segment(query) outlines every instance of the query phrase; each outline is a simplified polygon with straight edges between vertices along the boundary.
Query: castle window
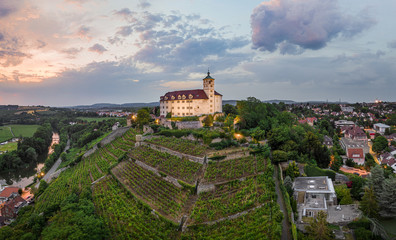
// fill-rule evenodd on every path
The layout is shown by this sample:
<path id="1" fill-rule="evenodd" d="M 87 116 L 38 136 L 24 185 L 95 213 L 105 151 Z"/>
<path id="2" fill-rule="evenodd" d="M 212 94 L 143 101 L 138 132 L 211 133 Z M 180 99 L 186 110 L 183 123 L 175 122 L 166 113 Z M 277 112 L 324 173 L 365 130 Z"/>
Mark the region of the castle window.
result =
<path id="1" fill-rule="evenodd" d="M 184 95 L 182 95 L 182 99 L 186 99 L 186 96 Z"/>
<path id="2" fill-rule="evenodd" d="M 182 107 L 182 109 L 185 109 L 185 107 Z"/>
<path id="3" fill-rule="evenodd" d="M 169 97 L 165 96 L 165 100 L 168 100 L 168 98 Z"/>
<path id="4" fill-rule="evenodd" d="M 181 99 L 181 97 L 182 96 L 178 95 L 178 99 Z"/>
<path id="5" fill-rule="evenodd" d="M 177 108 L 180 109 L 180 107 Z"/>
<path id="6" fill-rule="evenodd" d="M 175 98 L 175 96 L 171 96 L 171 99 L 174 100 Z"/>
<path id="7" fill-rule="evenodd" d="M 174 109 L 174 107 L 171 108 Z"/>
<path id="8" fill-rule="evenodd" d="M 212 102 L 212 100 L 209 101 Z"/>
<path id="9" fill-rule="evenodd" d="M 191 94 L 189 94 L 189 99 L 192 99 L 193 97 L 193 95 Z"/>

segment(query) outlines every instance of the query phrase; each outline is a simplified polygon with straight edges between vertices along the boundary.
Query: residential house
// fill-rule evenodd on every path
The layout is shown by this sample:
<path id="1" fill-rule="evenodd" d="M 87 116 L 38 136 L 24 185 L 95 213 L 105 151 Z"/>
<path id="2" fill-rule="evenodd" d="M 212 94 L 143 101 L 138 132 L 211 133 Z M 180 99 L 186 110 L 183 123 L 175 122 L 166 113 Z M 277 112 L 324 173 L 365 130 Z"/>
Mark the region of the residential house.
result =
<path id="1" fill-rule="evenodd" d="M 333 146 L 333 142 L 332 138 L 328 137 L 330 136 L 325 135 L 324 138 L 323 144 L 329 148 L 332 148 Z"/>
<path id="2" fill-rule="evenodd" d="M 356 126 L 346 126 L 341 129 L 344 130 L 344 136 L 347 138 L 349 138 L 355 141 L 361 141 L 367 143 L 368 139 L 366 133 L 360 127 Z"/>
<path id="3" fill-rule="evenodd" d="M 21 208 L 27 204 L 27 202 L 20 196 L 18 195 L 4 203 L 3 209 L 2 207 L 1 210 L 1 216 L 5 217 L 7 219 L 11 219 L 16 218 L 18 212 Z"/>
<path id="4" fill-rule="evenodd" d="M 341 146 L 345 151 L 348 158 L 353 160 L 356 163 L 362 165 L 364 164 L 365 156 L 366 153 L 369 153 L 369 149 L 368 145 L 364 142 L 362 141 L 358 141 L 348 138 L 343 137 L 340 141 Z"/>
<path id="5" fill-rule="evenodd" d="M 347 113 L 352 113 L 354 111 L 354 107 L 341 107 L 341 111 Z"/>
<path id="6" fill-rule="evenodd" d="M 374 131 L 375 129 L 378 133 L 383 134 L 385 133 L 385 130 L 390 128 L 391 127 L 387 125 L 382 123 L 377 123 L 373 125 Z"/>
<path id="7" fill-rule="evenodd" d="M 17 187 L 5 187 L 0 193 L 0 204 L 1 204 L 7 201 L 11 198 L 15 197 L 18 193 L 19 188 Z"/>
<path id="8" fill-rule="evenodd" d="M 331 179 L 326 176 L 321 176 L 319 177 L 297 177 L 293 183 L 294 195 L 295 200 L 296 198 L 299 216 L 315 217 L 319 211 L 328 211 L 328 206 L 337 205 L 337 199 L 334 187 Z"/>
<path id="9" fill-rule="evenodd" d="M 297 121 L 301 124 L 307 124 L 311 126 L 313 126 L 316 121 L 317 123 L 317 118 L 315 117 L 310 117 L 308 118 L 307 118 Z"/>
<path id="10" fill-rule="evenodd" d="M 353 126 L 356 124 L 352 121 L 343 120 L 339 120 L 334 122 L 336 129 L 337 127 L 348 126 Z"/>

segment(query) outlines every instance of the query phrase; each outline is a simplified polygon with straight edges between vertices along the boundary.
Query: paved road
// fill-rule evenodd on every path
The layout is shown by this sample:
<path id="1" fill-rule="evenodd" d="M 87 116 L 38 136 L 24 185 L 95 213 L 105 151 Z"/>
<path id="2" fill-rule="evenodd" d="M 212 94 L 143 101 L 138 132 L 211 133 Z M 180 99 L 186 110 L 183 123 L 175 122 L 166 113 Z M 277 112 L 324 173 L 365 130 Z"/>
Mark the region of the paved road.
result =
<path id="1" fill-rule="evenodd" d="M 43 178 L 47 183 L 50 180 L 51 176 L 57 169 L 61 163 L 62 161 L 60 157 L 58 159 L 51 168 L 46 174 Z M 70 147 L 70 140 L 68 140 L 67 143 L 66 148 L 65 146 L 64 152 L 66 152 Z M 38 188 L 40 184 L 40 182 L 38 182 L 35 187 Z"/>
<path id="2" fill-rule="evenodd" d="M 282 221 L 282 231 L 281 240 L 292 240 L 290 223 L 288 216 L 287 210 L 286 207 L 282 193 L 280 189 L 280 181 L 279 181 L 277 176 L 278 176 L 279 169 L 277 165 L 275 165 L 275 169 L 273 178 L 275 182 L 275 187 L 277 196 L 277 202 L 280 206 L 280 208 L 284 215 L 284 217 Z"/>
<path id="3" fill-rule="evenodd" d="M 381 164 L 378 159 L 377 156 L 377 154 L 376 153 L 372 151 L 372 142 L 368 142 L 368 145 L 370 149 L 369 151 L 370 153 L 373 157 L 376 162 L 376 163 L 380 165 Z"/>

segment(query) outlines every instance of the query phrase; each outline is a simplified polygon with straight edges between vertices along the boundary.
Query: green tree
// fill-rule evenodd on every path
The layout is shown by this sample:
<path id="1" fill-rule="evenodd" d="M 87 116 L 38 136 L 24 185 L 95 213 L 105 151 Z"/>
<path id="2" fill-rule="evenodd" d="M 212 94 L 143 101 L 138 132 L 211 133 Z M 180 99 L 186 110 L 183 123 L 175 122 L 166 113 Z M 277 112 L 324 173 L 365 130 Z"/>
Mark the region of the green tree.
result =
<path id="1" fill-rule="evenodd" d="M 371 174 L 369 178 L 368 179 L 368 185 L 373 187 L 375 193 L 377 198 L 381 197 L 380 196 L 380 194 L 383 190 L 382 183 L 384 182 L 385 178 L 383 168 L 380 166 L 378 165 L 371 169 Z"/>
<path id="2" fill-rule="evenodd" d="M 225 114 L 226 115 L 232 114 L 235 115 L 237 114 L 237 110 L 236 106 L 229 104 L 225 104 L 223 107 L 223 111 Z"/>
<path id="3" fill-rule="evenodd" d="M 297 166 L 295 161 L 292 161 L 289 165 L 286 170 L 286 175 L 290 177 L 292 181 L 293 179 L 294 181 L 294 178 L 299 176 L 300 174 L 298 166 Z"/>
<path id="4" fill-rule="evenodd" d="M 338 199 L 339 199 L 339 204 L 344 205 L 352 204 L 353 202 L 352 197 L 351 199 L 350 189 L 346 188 L 346 186 L 344 185 L 339 185 L 335 187 L 336 194 Z"/>
<path id="5" fill-rule="evenodd" d="M 213 116 L 211 115 L 207 115 L 209 116 L 206 116 L 204 120 L 203 119 L 204 126 L 209 127 L 213 126 Z"/>
<path id="6" fill-rule="evenodd" d="M 272 161 L 275 163 L 280 162 L 284 162 L 288 160 L 288 156 L 286 152 L 281 150 L 276 150 L 272 152 Z"/>
<path id="7" fill-rule="evenodd" d="M 259 141 L 264 139 L 265 137 L 265 131 L 260 129 L 261 128 L 257 127 L 250 130 L 250 135 L 255 141 Z"/>
<path id="8" fill-rule="evenodd" d="M 370 170 L 372 167 L 376 165 L 376 163 L 373 157 L 370 153 L 366 153 L 365 156 L 365 165 L 366 169 Z"/>
<path id="9" fill-rule="evenodd" d="M 148 123 L 151 118 L 149 113 L 147 109 L 143 108 L 139 110 L 138 109 L 137 118 L 137 123 L 141 126 L 142 126 Z"/>
<path id="10" fill-rule="evenodd" d="M 382 184 L 382 191 L 380 191 L 379 195 L 378 200 L 380 207 L 380 215 L 383 217 L 396 217 L 396 203 L 395 199 L 396 193 L 396 178 L 392 177 L 385 179 Z"/>
<path id="11" fill-rule="evenodd" d="M 310 220 L 309 226 L 308 224 L 305 228 L 305 229 L 310 237 L 313 239 L 329 240 L 334 239 L 331 231 L 328 226 L 327 221 L 327 213 L 323 211 L 319 211 L 316 217 Z"/>
<path id="12" fill-rule="evenodd" d="M 289 194 L 290 197 L 293 198 L 293 182 L 291 178 L 289 177 L 291 176 L 286 176 L 284 180 L 283 186 L 284 185 L 286 189 Z"/>
<path id="13" fill-rule="evenodd" d="M 383 136 L 377 136 L 373 141 L 372 150 L 377 153 L 379 153 L 385 150 L 388 145 L 388 143 L 387 139 Z"/>
<path id="14" fill-rule="evenodd" d="M 366 180 L 363 178 L 359 176 L 354 175 L 352 178 L 352 187 L 350 192 L 352 197 L 357 200 L 361 200 L 364 189 L 363 190 L 365 183 L 366 185 Z"/>
<path id="15" fill-rule="evenodd" d="M 375 195 L 374 190 L 372 186 L 368 187 L 367 186 L 364 190 L 364 194 L 362 198 L 362 200 L 359 207 L 362 212 L 367 216 L 371 218 L 375 218 L 378 217 L 379 206 Z"/>

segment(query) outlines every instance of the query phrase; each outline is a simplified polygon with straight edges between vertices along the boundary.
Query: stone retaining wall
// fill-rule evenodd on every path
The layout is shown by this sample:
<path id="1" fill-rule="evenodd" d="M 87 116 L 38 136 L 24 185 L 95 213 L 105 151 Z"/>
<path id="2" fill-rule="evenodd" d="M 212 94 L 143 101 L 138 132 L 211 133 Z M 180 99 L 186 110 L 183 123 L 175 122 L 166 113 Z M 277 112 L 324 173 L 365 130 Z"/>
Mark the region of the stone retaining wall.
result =
<path id="1" fill-rule="evenodd" d="M 198 162 L 196 163 L 204 164 L 206 160 L 206 157 L 201 157 L 193 156 L 175 151 L 152 143 L 143 142 L 139 142 L 138 146 L 147 146 L 153 149 L 161 152 L 165 152 L 178 157 L 181 158 L 186 158 L 193 162 Z"/>
<path id="2" fill-rule="evenodd" d="M 198 195 L 203 192 L 205 192 L 214 191 L 215 189 L 215 185 L 213 184 L 199 184 L 197 188 L 197 193 Z"/>
<path id="3" fill-rule="evenodd" d="M 143 168 L 156 174 L 157 176 L 162 177 L 157 169 L 150 166 L 138 160 L 136 160 L 135 163 Z M 177 179 L 168 175 L 164 178 L 161 178 L 171 183 L 177 187 L 179 188 L 183 188 L 182 187 L 177 180 Z"/>

